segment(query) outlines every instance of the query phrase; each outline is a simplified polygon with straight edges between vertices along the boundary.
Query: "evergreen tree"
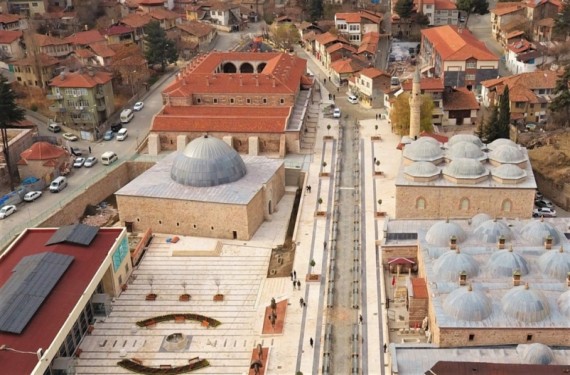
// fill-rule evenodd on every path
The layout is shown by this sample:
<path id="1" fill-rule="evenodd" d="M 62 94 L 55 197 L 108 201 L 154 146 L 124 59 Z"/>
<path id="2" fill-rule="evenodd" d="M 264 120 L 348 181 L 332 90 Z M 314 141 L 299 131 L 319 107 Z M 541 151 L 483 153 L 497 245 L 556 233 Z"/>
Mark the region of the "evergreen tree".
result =
<path id="1" fill-rule="evenodd" d="M 7 80 L 4 76 L 0 74 L 0 132 L 2 139 L 2 143 L 4 154 L 9 176 L 10 189 L 14 191 L 13 174 L 11 167 L 9 147 L 9 142 L 7 132 L 8 129 L 14 127 L 14 124 L 25 119 L 25 113 L 24 109 L 18 107 L 15 101 L 16 97 L 15 94 Z"/>
<path id="2" fill-rule="evenodd" d="M 483 139 L 485 138 L 484 127 L 485 129 L 485 116 L 483 111 L 481 111 L 481 118 L 478 124 L 474 133 L 478 138 Z"/>
<path id="3" fill-rule="evenodd" d="M 485 143 L 490 143 L 495 140 L 499 138 L 497 125 L 499 116 L 499 110 L 497 106 L 493 105 L 491 108 L 491 114 L 484 126 L 483 133 L 483 139 Z"/>
<path id="4" fill-rule="evenodd" d="M 398 15 L 401 19 L 408 19 L 412 16 L 414 8 L 414 4 L 413 0 L 398 0 L 394 8 L 394 10 Z"/>
<path id="5" fill-rule="evenodd" d="M 489 5 L 486 0 L 457 0 L 456 5 L 458 10 L 463 11 L 467 13 L 466 24 L 468 23 L 469 17 L 472 13 L 483 15 L 489 13 L 489 8 L 488 10 Z"/>
<path id="6" fill-rule="evenodd" d="M 558 119 L 559 125 L 567 126 L 570 121 L 570 89 L 569 85 L 570 81 L 570 65 L 566 66 L 566 67 L 564 72 L 557 81 L 554 90 L 555 97 L 551 102 L 549 106 L 550 111 L 554 113 L 555 117 Z"/>
<path id="7" fill-rule="evenodd" d="M 410 93 L 406 92 L 397 97 L 392 106 L 390 113 L 390 119 L 394 133 L 401 135 L 405 135 L 409 134 L 410 124 L 410 105 L 409 103 Z M 424 94 L 422 97 L 422 101 L 420 109 L 420 130 L 429 132 L 433 131 L 432 115 L 434 106 L 432 96 L 428 94 Z"/>
<path id="8" fill-rule="evenodd" d="M 563 2 L 562 11 L 555 17 L 554 30 L 555 34 L 562 36 L 568 36 L 570 33 L 570 1 L 567 0 Z"/>
<path id="9" fill-rule="evenodd" d="M 324 11 L 323 4 L 323 0 L 310 0 L 309 11 L 309 15 L 310 21 L 314 22 L 318 20 L 322 19 Z"/>
<path id="10" fill-rule="evenodd" d="M 153 65 L 160 64 L 163 72 L 165 69 L 167 64 L 174 63 L 178 60 L 178 53 L 174 41 L 167 38 L 166 33 L 160 26 L 159 21 L 153 21 L 146 25 L 144 29 L 145 35 L 145 56 L 148 63 Z"/>
<path id="11" fill-rule="evenodd" d="M 503 93 L 499 99 L 499 114 L 497 124 L 497 132 L 498 138 L 509 138 L 510 134 L 510 105 L 509 88 L 510 87 L 506 86 Z"/>

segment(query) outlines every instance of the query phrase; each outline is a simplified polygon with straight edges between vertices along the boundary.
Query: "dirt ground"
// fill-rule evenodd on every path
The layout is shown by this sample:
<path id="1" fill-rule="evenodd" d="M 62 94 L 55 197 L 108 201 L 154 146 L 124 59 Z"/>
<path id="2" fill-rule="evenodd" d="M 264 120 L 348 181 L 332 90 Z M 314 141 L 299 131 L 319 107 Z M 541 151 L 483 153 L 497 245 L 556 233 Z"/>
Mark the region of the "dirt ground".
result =
<path id="1" fill-rule="evenodd" d="M 546 134 L 541 134 L 537 132 L 529 133 L 525 133 L 521 138 L 520 143 L 529 148 L 529 157 L 534 170 L 539 171 L 543 176 L 548 177 L 559 183 L 570 181 L 570 132 L 564 131 L 559 131 Z"/>

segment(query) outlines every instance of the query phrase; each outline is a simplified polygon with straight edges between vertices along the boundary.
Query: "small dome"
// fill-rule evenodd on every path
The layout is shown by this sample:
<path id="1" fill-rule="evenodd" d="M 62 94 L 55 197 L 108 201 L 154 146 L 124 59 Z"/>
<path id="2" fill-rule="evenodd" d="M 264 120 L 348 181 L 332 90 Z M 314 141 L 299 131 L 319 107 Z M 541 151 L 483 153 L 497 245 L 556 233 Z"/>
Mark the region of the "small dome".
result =
<path id="1" fill-rule="evenodd" d="M 467 158 L 471 159 L 482 160 L 487 159 L 484 153 L 480 147 L 470 142 L 461 141 L 453 144 L 449 149 L 447 155 L 450 159 L 463 158 Z"/>
<path id="2" fill-rule="evenodd" d="M 549 316 L 550 310 L 548 302 L 543 293 L 536 289 L 531 289 L 528 285 L 514 287 L 505 294 L 502 299 L 502 308 L 505 314 L 522 322 L 528 323 L 541 321 L 545 319 Z"/>
<path id="3" fill-rule="evenodd" d="M 488 154 L 489 160 L 495 161 L 502 164 L 516 164 L 525 162 L 527 159 L 525 155 L 518 147 L 508 145 L 500 145 Z"/>
<path id="4" fill-rule="evenodd" d="M 180 184 L 197 187 L 210 187 L 233 182 L 242 178 L 247 172 L 245 164 L 240 156 L 236 151 L 223 141 L 214 137 L 204 136 L 191 141 L 185 148 L 184 151 L 177 154 L 174 160 L 171 170 L 171 178 Z"/>
<path id="5" fill-rule="evenodd" d="M 538 262 L 539 267 L 543 273 L 555 279 L 564 280 L 567 276 L 570 271 L 570 253 L 564 251 L 561 247 L 559 251 L 553 250 L 546 251 L 544 254 L 539 257 Z"/>
<path id="6" fill-rule="evenodd" d="M 480 213 L 473 216 L 473 218 L 471 220 L 471 225 L 475 228 L 476 228 L 485 221 L 492 220 L 492 217 L 489 215 L 484 213 Z"/>
<path id="7" fill-rule="evenodd" d="M 515 147 L 517 147 L 517 144 L 511 140 L 506 138 L 499 138 L 488 144 L 487 143 L 487 148 L 490 150 L 494 150 L 500 146 L 505 145 Z"/>
<path id="8" fill-rule="evenodd" d="M 534 343 L 526 345 L 522 344 L 518 345 L 516 350 L 524 364 L 539 365 L 548 365 L 554 363 L 554 355 L 551 349 L 547 346 L 543 344 L 539 343 Z"/>
<path id="9" fill-rule="evenodd" d="M 497 243 L 502 235 L 506 241 L 511 240 L 512 236 L 511 229 L 503 221 L 491 220 L 487 220 L 481 224 L 474 230 L 474 234 L 478 236 L 478 238 L 488 243 Z"/>
<path id="10" fill-rule="evenodd" d="M 459 274 L 464 271 L 469 278 L 477 275 L 479 271 L 478 263 L 473 257 L 458 250 L 456 251 L 449 251 L 441 255 L 434 263 L 433 269 L 439 280 L 451 281 L 455 281 L 459 279 Z"/>
<path id="11" fill-rule="evenodd" d="M 485 269 L 488 273 L 494 277 L 511 277 L 515 271 L 519 271 L 521 275 L 525 275 L 529 273 L 529 267 L 524 257 L 519 254 L 512 251 L 512 249 L 507 250 L 501 250 L 492 254 L 487 263 Z"/>
<path id="12" fill-rule="evenodd" d="M 457 243 L 463 242 L 467 237 L 465 233 L 461 227 L 457 223 L 446 221 L 441 221 L 432 225 L 426 234 L 426 240 L 429 244 L 437 246 L 449 246 L 451 236 L 455 236 Z"/>
<path id="13" fill-rule="evenodd" d="M 468 142 L 472 143 L 480 148 L 484 146 L 483 142 L 476 136 L 475 135 L 467 134 L 458 134 L 453 136 L 452 136 L 447 143 L 447 147 L 450 148 L 455 144 L 459 142 Z"/>
<path id="14" fill-rule="evenodd" d="M 422 177 L 427 178 L 436 176 L 440 174 L 440 169 L 432 163 L 424 161 L 418 161 L 420 162 L 415 162 L 405 167 L 404 168 L 404 173 L 413 177 Z"/>
<path id="15" fill-rule="evenodd" d="M 544 244 L 545 237 L 551 236 L 554 245 L 558 245 L 560 242 L 560 236 L 558 232 L 550 223 L 546 222 L 541 219 L 535 219 L 526 224 L 521 230 L 521 235 L 525 241 L 526 240 L 528 245 L 533 246 L 540 246 Z"/>
<path id="16" fill-rule="evenodd" d="M 498 167 L 492 170 L 491 173 L 495 177 L 506 180 L 518 180 L 523 179 L 527 177 L 527 172 L 515 165 L 511 164 L 503 164 Z"/>
<path id="17" fill-rule="evenodd" d="M 570 290 L 568 290 L 560 295 L 557 301 L 560 311 L 563 314 L 567 317 L 570 318 Z"/>
<path id="18" fill-rule="evenodd" d="M 481 290 L 475 290 L 470 286 L 467 287 L 460 287 L 451 292 L 446 298 L 443 305 L 444 310 L 448 315 L 457 320 L 470 321 L 480 321 L 485 319 L 492 314 L 492 302 Z"/>
<path id="19" fill-rule="evenodd" d="M 417 140 L 405 146 L 403 154 L 404 158 L 414 161 L 422 161 L 433 162 L 438 160 L 443 157 L 443 152 L 439 145 L 438 145 L 426 140 Z"/>
<path id="20" fill-rule="evenodd" d="M 488 174 L 487 169 L 478 161 L 473 159 L 463 158 L 458 158 L 451 161 L 449 165 L 443 169 L 443 173 L 452 177 L 459 178 L 463 178 L 472 179 L 482 177 Z"/>
<path id="21" fill-rule="evenodd" d="M 428 136 L 421 136 L 416 140 L 421 142 L 426 141 L 433 144 L 439 146 L 437 147 L 441 147 L 441 143 L 439 141 L 432 137 Z"/>

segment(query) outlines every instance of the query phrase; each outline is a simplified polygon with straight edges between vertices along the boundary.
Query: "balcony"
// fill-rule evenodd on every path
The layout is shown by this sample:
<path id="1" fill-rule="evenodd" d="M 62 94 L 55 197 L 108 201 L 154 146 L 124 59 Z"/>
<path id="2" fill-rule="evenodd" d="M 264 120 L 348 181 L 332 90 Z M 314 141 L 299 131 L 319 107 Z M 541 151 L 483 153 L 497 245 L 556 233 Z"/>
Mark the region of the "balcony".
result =
<path id="1" fill-rule="evenodd" d="M 101 91 L 97 91 L 95 92 L 95 96 L 97 99 L 101 99 L 105 97 L 105 94 Z"/>
<path id="2" fill-rule="evenodd" d="M 50 105 L 49 108 L 50 111 L 56 113 L 62 113 L 66 112 L 66 108 L 58 104 L 52 104 L 54 105 Z"/>
<path id="3" fill-rule="evenodd" d="M 59 94 L 49 94 L 45 97 L 49 100 L 62 100 L 63 98 L 63 96 L 62 95 L 58 93 Z"/>
<path id="4" fill-rule="evenodd" d="M 96 111 L 104 111 L 106 110 L 106 106 L 103 102 L 103 104 L 97 105 L 96 109 L 98 110 Z"/>

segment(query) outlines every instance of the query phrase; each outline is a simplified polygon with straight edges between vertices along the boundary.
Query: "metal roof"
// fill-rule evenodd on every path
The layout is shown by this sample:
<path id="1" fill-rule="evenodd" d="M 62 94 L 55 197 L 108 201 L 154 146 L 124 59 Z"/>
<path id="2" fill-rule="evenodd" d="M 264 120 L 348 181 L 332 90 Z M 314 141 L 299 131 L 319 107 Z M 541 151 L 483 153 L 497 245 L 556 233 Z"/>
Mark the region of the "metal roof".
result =
<path id="1" fill-rule="evenodd" d="M 83 224 L 75 224 L 73 225 L 63 226 L 58 229 L 46 243 L 48 245 L 58 244 L 63 242 L 72 244 L 85 246 L 89 246 L 95 237 L 99 229 L 98 227 L 91 226 Z"/>

